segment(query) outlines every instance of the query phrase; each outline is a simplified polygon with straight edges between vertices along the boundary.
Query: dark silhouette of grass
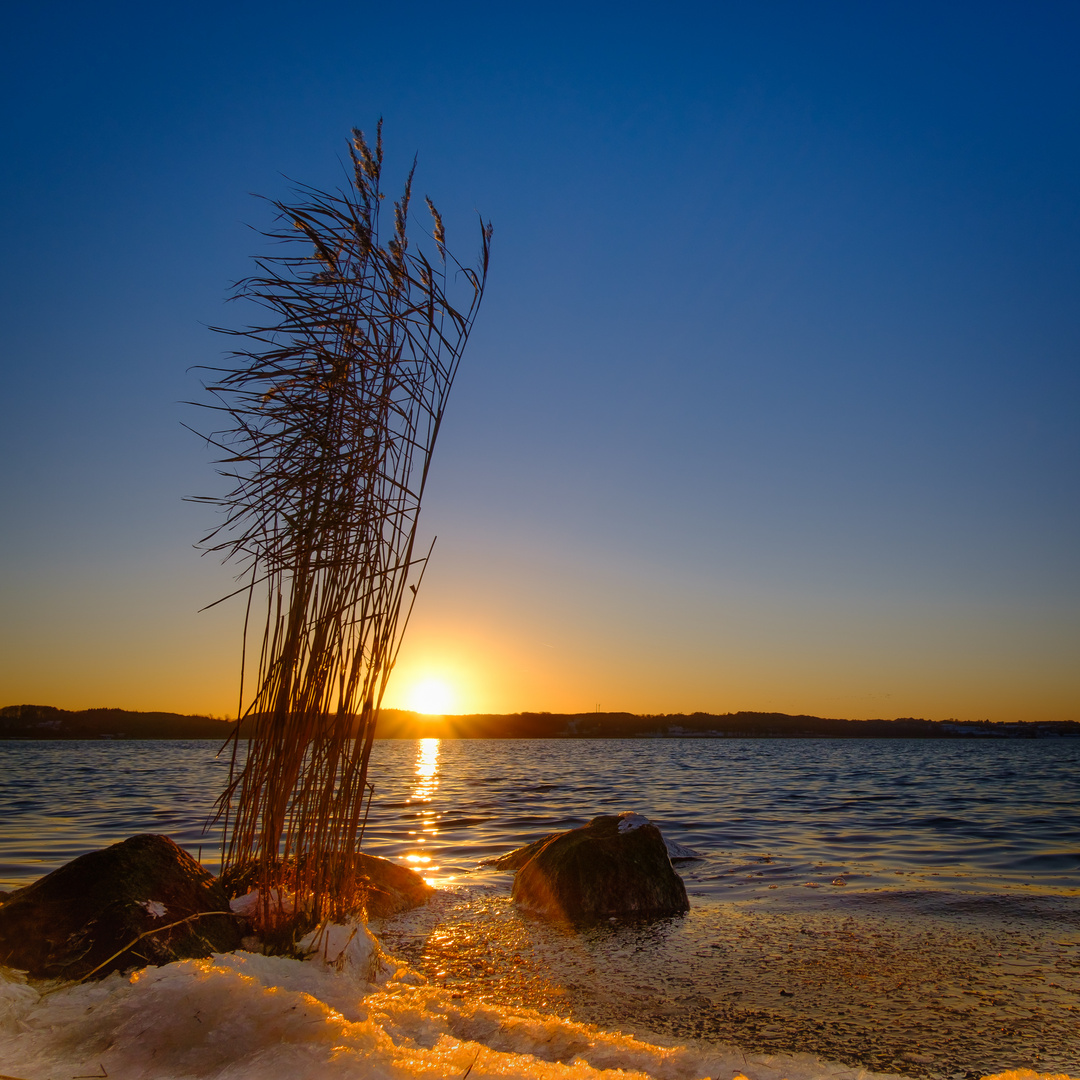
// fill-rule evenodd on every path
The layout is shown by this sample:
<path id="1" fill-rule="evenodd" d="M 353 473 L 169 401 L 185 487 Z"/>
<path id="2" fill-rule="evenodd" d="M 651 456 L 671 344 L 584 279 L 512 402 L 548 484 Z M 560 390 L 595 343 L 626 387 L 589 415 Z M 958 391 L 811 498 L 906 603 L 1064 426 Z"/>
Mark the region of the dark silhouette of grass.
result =
<path id="1" fill-rule="evenodd" d="M 264 900 L 272 888 L 287 885 L 311 917 L 337 916 L 354 902 L 351 856 L 361 839 L 369 756 L 382 700 L 428 557 L 414 551 L 420 506 L 447 398 L 484 291 L 492 228 L 481 223 L 479 260 L 475 268 L 461 264 L 447 250 L 443 221 L 430 200 L 432 259 L 407 236 L 415 162 L 385 227 L 381 120 L 374 148 L 356 128 L 349 146 L 348 184 L 333 193 L 299 185 L 294 203 L 273 202 L 279 225 L 264 234 L 282 253 L 256 259 L 257 272 L 238 286 L 237 296 L 266 314 L 266 320 L 242 330 L 221 330 L 240 342 L 229 367 L 213 369 L 208 408 L 221 414 L 227 426 L 207 438 L 221 453 L 219 471 L 232 485 L 226 494 L 201 500 L 221 508 L 225 518 L 201 545 L 239 566 L 240 594 L 246 597 L 245 648 L 254 644 L 254 691 L 246 701 L 241 690 L 239 731 L 252 736 L 243 755 L 234 739 L 232 777 L 219 805 L 227 840 L 223 867 L 257 860 Z M 281 877 L 284 865 L 300 868 L 287 883 Z M 462 292 L 460 307 L 448 294 Z"/>

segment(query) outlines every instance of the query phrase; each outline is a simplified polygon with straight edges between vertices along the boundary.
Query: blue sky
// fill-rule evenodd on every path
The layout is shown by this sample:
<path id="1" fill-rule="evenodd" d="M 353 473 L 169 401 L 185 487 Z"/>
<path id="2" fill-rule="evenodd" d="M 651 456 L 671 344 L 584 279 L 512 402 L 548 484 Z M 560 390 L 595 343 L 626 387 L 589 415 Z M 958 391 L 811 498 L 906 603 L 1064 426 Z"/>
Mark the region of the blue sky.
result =
<path id="1" fill-rule="evenodd" d="M 466 258 L 477 248 L 477 213 L 495 224 L 491 281 L 436 453 L 421 532 L 440 537 L 390 697 L 401 704 L 418 678 L 444 678 L 462 711 L 772 709 L 850 716 L 1076 718 L 1080 712 L 1080 423 L 1080 69 L 1080 16 L 1072 5 L 970 4 L 453 5 L 44 4 L 9 13 L 3 53 L 4 208 L 0 567 L 0 701 L 229 712 L 238 668 L 239 609 L 196 610 L 229 588 L 229 575 L 191 547 L 213 520 L 182 497 L 219 491 L 205 448 L 181 427 L 200 388 L 194 365 L 218 362 L 226 344 L 206 328 L 242 320 L 223 300 L 260 250 L 269 211 L 252 193 L 282 198 L 293 180 L 336 185 L 348 130 L 384 119 L 391 192 L 418 153 L 418 185 L 444 212 L 450 246 Z"/>

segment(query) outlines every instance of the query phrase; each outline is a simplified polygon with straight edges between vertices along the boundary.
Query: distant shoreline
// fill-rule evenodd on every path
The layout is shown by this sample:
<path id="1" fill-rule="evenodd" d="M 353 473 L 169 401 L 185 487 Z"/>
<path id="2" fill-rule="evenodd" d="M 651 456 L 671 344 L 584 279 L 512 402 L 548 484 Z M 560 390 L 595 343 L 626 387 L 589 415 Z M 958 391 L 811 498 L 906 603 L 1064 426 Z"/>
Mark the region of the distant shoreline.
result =
<path id="1" fill-rule="evenodd" d="M 1080 737 L 1080 721 L 989 722 L 909 718 L 856 720 L 758 712 L 640 715 L 628 713 L 554 713 L 474 714 L 431 717 L 403 710 L 384 709 L 379 721 L 378 737 L 392 739 L 435 737 L 452 739 L 499 738 L 916 738 L 940 739 L 975 738 L 1015 739 Z M 235 733 L 235 721 L 160 712 L 141 712 L 104 708 L 72 711 L 37 704 L 0 707 L 0 741 L 114 739 L 160 740 L 227 739 Z"/>

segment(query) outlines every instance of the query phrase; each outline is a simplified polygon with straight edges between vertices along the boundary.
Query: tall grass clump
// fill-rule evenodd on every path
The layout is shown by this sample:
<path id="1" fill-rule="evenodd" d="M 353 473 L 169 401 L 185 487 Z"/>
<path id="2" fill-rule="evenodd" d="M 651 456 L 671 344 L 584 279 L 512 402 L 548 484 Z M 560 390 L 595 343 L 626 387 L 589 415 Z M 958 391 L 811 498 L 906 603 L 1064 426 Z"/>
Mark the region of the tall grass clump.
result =
<path id="1" fill-rule="evenodd" d="M 389 221 L 380 187 L 383 162 L 381 120 L 373 149 L 359 130 L 352 130 L 346 185 L 332 193 L 298 185 L 293 203 L 276 202 L 275 225 L 263 233 L 279 250 L 255 259 L 256 273 L 239 283 L 235 294 L 261 311 L 254 326 L 219 330 L 239 340 L 226 366 L 210 368 L 206 406 L 223 416 L 223 427 L 206 437 L 219 452 L 218 472 L 230 482 L 226 495 L 200 499 L 220 507 L 224 517 L 201 545 L 235 565 L 246 605 L 238 730 L 234 737 L 230 777 L 217 809 L 224 822 L 223 872 L 255 869 L 267 926 L 285 914 L 281 898 L 289 893 L 309 919 L 341 917 L 360 899 L 353 855 L 360 843 L 370 753 L 383 697 L 428 556 L 414 550 L 420 506 L 448 395 L 484 291 L 492 227 L 481 222 L 479 259 L 473 267 L 460 264 L 446 248 L 442 218 L 427 198 L 431 224 L 427 254 L 407 238 L 415 161 Z"/>

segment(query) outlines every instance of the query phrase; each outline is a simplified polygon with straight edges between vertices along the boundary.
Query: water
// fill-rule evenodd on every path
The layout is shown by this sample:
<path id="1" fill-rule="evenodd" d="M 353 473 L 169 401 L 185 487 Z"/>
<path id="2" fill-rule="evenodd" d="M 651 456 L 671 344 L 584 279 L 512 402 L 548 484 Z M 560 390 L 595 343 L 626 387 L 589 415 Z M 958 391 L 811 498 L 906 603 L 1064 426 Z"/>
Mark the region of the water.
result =
<path id="1" fill-rule="evenodd" d="M 730 899 L 805 886 L 807 882 L 825 886 L 841 875 L 850 890 L 922 888 L 1080 897 L 1080 740 L 777 740 L 763 739 L 571 740 L 378 740 L 371 763 L 376 789 L 365 844 L 366 850 L 412 864 L 438 885 L 477 874 L 478 863 L 552 831 L 581 825 L 596 814 L 635 809 L 657 822 L 666 836 L 708 856 L 681 868 L 693 896 Z M 0 889 L 21 886 L 85 851 L 146 831 L 166 833 L 215 869 L 219 842 L 215 829 L 203 830 L 229 769 L 213 742 L 44 742 L 0 742 Z"/>
<path id="2" fill-rule="evenodd" d="M 364 848 L 418 868 L 441 891 L 429 906 L 375 927 L 385 945 L 424 975 L 447 999 L 495 1009 L 524 1009 L 663 1041 L 737 1047 L 746 1054 L 815 1054 L 829 1061 L 906 1075 L 964 1077 L 1017 1067 L 1080 1072 L 1080 740 L 651 740 L 455 741 L 380 741 L 372 757 L 375 792 Z M 228 769 L 207 743 L 42 743 L 0 743 L 0 889 L 23 885 L 79 853 L 142 831 L 166 832 L 215 870 L 216 838 L 201 831 Z M 510 878 L 481 861 L 604 812 L 646 813 L 670 839 L 700 851 L 702 859 L 678 864 L 693 905 L 688 916 L 647 924 L 615 924 L 574 932 L 525 919 L 509 901 Z"/>
<path id="3" fill-rule="evenodd" d="M 166 834 L 217 872 L 220 841 L 216 831 L 203 829 L 228 776 L 229 760 L 217 757 L 219 743 L 207 741 L 0 741 L 0 889 L 8 890 L 25 885 L 83 853 L 146 832 Z"/>
<path id="4" fill-rule="evenodd" d="M 369 850 L 398 859 L 432 858 L 428 872 L 437 881 L 474 869 L 476 862 L 553 831 L 582 824 L 597 814 L 633 809 L 654 819 L 667 837 L 704 852 L 708 859 L 682 867 L 689 888 L 698 897 L 722 898 L 844 877 L 848 887 L 880 889 L 914 885 L 984 891 L 1025 889 L 1057 895 L 1080 897 L 1080 739 L 999 741 L 672 739 L 668 740 L 545 740 L 381 742 L 375 752 L 378 792 L 369 829 Z"/>

